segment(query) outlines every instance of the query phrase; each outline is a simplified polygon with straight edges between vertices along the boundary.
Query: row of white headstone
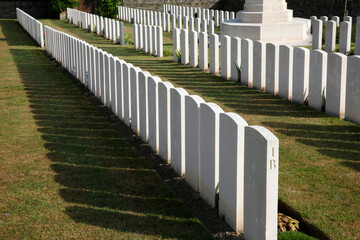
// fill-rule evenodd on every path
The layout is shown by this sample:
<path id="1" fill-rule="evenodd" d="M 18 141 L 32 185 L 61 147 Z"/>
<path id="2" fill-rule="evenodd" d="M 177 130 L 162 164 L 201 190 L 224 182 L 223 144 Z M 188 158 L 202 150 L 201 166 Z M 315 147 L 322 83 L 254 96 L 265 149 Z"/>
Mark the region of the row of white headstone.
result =
<path id="1" fill-rule="evenodd" d="M 118 8 L 118 18 L 123 21 L 125 21 L 131 23 L 146 25 L 156 26 L 160 26 L 162 27 L 164 31 L 169 32 L 171 31 L 171 22 L 173 22 L 174 21 L 170 19 L 173 17 L 169 14 L 161 13 L 161 12 L 131 8 L 120 6 Z"/>
<path id="2" fill-rule="evenodd" d="M 18 8 L 16 8 L 16 13 L 17 19 L 20 24 L 32 37 L 39 45 L 40 47 L 44 47 L 43 28 L 43 24 L 25 12 Z"/>
<path id="3" fill-rule="evenodd" d="M 279 45 L 235 37 L 221 36 L 214 34 L 210 35 L 209 42 L 207 34 L 203 32 L 199 33 L 193 31 L 189 34 L 187 30 L 173 29 L 173 62 L 179 62 L 177 51 L 181 51 L 181 64 L 188 64 L 192 67 L 198 67 L 202 70 L 215 74 L 219 74 L 221 66 L 221 74 L 223 78 L 241 82 L 245 85 L 283 97 L 300 104 L 308 103 L 310 107 L 319 110 L 325 108 L 326 113 L 360 124 L 360 56 L 349 56 L 339 53 L 327 53 L 321 50 L 310 50 L 302 47 L 296 48 L 286 45 Z M 221 54 L 218 53 L 221 44 Z"/>
<path id="4" fill-rule="evenodd" d="M 211 206 L 215 207 L 217 193 L 219 197 L 219 212 L 232 227 L 238 232 L 244 232 L 246 239 L 277 239 L 277 222 L 279 141 L 268 129 L 257 126 L 249 126 L 243 118 L 234 113 L 225 113 L 220 107 L 213 103 L 206 103 L 200 96 L 190 95 L 183 88 L 176 88 L 169 82 L 164 82 L 159 78 L 74 37 L 45 26 L 45 42 L 46 50 L 74 76 L 86 86 L 129 127 L 145 142 L 148 142 L 151 147 L 164 161 L 169 162 L 176 173 L 183 177 Z"/>
<path id="5" fill-rule="evenodd" d="M 138 24 L 156 26 L 160 26 L 167 32 L 171 32 L 175 27 L 193 30 L 199 32 L 209 32 L 209 34 L 214 33 L 215 29 L 215 21 L 210 18 L 210 20 L 199 18 L 192 16 L 179 15 L 157 12 L 153 11 L 130 8 L 124 7 L 119 7 L 119 12 L 118 16 L 120 20 L 121 20 Z"/>
<path id="6" fill-rule="evenodd" d="M 76 26 L 82 27 L 82 28 L 101 36 L 115 43 L 119 43 L 121 45 L 125 45 L 124 38 L 124 23 L 117 20 L 104 17 L 73 9 L 67 8 L 67 17 L 68 21 Z"/>
<path id="7" fill-rule="evenodd" d="M 133 39 L 134 49 L 137 50 L 143 50 L 143 52 L 149 54 L 153 55 L 157 57 L 163 57 L 163 31 L 162 27 L 158 26 L 154 26 L 137 24 L 133 24 Z"/>
<path id="8" fill-rule="evenodd" d="M 340 23 L 340 17 L 333 17 L 332 20 L 328 20 L 328 18 L 324 16 L 319 19 L 318 20 L 314 15 L 311 19 L 313 36 L 312 49 L 323 49 L 323 34 L 325 31 L 325 49 L 326 52 L 330 53 L 335 51 L 336 47 L 337 28 L 339 27 L 339 52 L 344 54 L 348 54 L 351 49 L 352 37 L 352 27 L 353 21 L 351 16 L 344 17 L 344 21 Z M 356 20 L 355 53 L 356 55 L 360 55 L 360 15 Z"/>
<path id="9" fill-rule="evenodd" d="M 166 13 L 174 14 L 176 16 L 183 16 L 191 18 L 194 17 L 206 20 L 208 22 L 212 19 L 215 23 L 215 27 L 219 27 L 222 22 L 225 21 L 236 18 L 236 16 L 235 12 L 231 12 L 227 11 L 201 8 L 190 7 L 186 6 L 181 6 L 165 4 L 163 6 L 163 12 Z"/>

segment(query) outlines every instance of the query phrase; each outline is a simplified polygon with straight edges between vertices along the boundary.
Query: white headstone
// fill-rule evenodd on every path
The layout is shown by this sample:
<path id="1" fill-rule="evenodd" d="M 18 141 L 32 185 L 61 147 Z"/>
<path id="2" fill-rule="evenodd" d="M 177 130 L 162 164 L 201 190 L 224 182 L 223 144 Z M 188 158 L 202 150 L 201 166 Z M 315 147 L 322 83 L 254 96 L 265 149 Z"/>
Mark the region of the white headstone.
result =
<path id="1" fill-rule="evenodd" d="M 210 22 L 209 20 L 209 35 L 212 34 L 216 33 L 215 32 L 215 23 L 212 19 Z"/>
<path id="2" fill-rule="evenodd" d="M 343 54 L 339 53 L 329 53 L 328 56 L 327 80 L 326 85 L 326 100 L 325 109 L 326 113 L 336 116 L 340 118 L 344 118 L 345 114 L 346 85 L 347 63 L 347 56 Z"/>
<path id="3" fill-rule="evenodd" d="M 241 67 L 241 39 L 237 37 L 232 37 L 231 40 L 231 80 L 236 81 L 236 82 L 240 81 L 240 73 L 237 69 Z"/>
<path id="4" fill-rule="evenodd" d="M 219 190 L 219 133 L 219 115 L 224 112 L 219 106 L 213 103 L 201 103 L 200 106 L 200 147 L 199 178 L 200 184 L 199 189 L 201 197 L 213 208 L 216 206 L 216 196 Z"/>
<path id="5" fill-rule="evenodd" d="M 309 70 L 310 52 L 308 49 L 301 47 L 300 48 L 296 48 L 294 49 L 293 70 L 293 79 L 292 100 L 295 102 L 303 105 L 308 96 L 309 74 Z"/>
<path id="6" fill-rule="evenodd" d="M 132 64 L 128 63 L 127 63 L 123 65 L 123 96 L 124 116 L 124 121 L 127 126 L 130 126 L 131 116 L 131 100 L 130 95 L 131 91 L 130 87 L 131 87 L 130 83 L 131 73 L 131 69 L 135 67 Z"/>
<path id="7" fill-rule="evenodd" d="M 356 32 L 355 48 L 355 53 L 356 55 L 360 55 L 360 16 L 357 17 Z"/>
<path id="8" fill-rule="evenodd" d="M 139 48 L 139 37 L 138 30 L 138 26 L 137 24 L 133 24 L 133 41 L 134 49 L 138 50 Z"/>
<path id="9" fill-rule="evenodd" d="M 338 16 L 334 16 L 333 18 L 332 16 L 332 20 L 336 22 L 336 27 L 339 27 L 340 23 L 340 18 Z"/>
<path id="10" fill-rule="evenodd" d="M 157 55 L 155 56 L 159 57 L 163 57 L 163 31 L 162 27 L 159 27 L 158 25 L 157 30 Z"/>
<path id="11" fill-rule="evenodd" d="M 201 32 L 199 34 L 199 66 L 200 70 L 207 71 L 208 69 L 208 40 L 207 33 Z"/>
<path id="12" fill-rule="evenodd" d="M 171 106 L 170 111 L 171 115 L 170 119 L 171 125 L 171 165 L 175 172 L 180 176 L 185 176 L 185 103 L 184 98 L 185 100 L 185 95 L 188 95 L 184 89 L 180 88 L 172 88 L 170 91 L 170 96 Z"/>
<path id="13" fill-rule="evenodd" d="M 328 21 L 328 17 L 326 16 L 321 16 L 320 18 L 323 23 L 324 26 L 327 21 Z"/>
<path id="14" fill-rule="evenodd" d="M 171 135 L 170 112 L 170 89 L 174 88 L 172 84 L 168 82 L 158 82 L 159 107 L 158 111 L 159 117 L 159 131 L 159 155 L 165 162 L 170 163 L 171 159 Z"/>
<path id="15" fill-rule="evenodd" d="M 254 41 L 253 44 L 253 69 L 255 69 L 255 71 L 253 71 L 253 87 L 260 90 L 265 90 L 266 64 L 266 43 L 259 41 Z"/>
<path id="16" fill-rule="evenodd" d="M 266 128 L 256 126 L 254 127 L 245 127 L 245 146 L 244 169 L 244 239 L 249 239 L 266 240 L 277 239 L 278 225 L 278 189 L 279 157 L 279 140 Z"/>
<path id="17" fill-rule="evenodd" d="M 325 40 L 325 51 L 329 53 L 333 52 L 335 51 L 336 43 L 336 31 L 337 27 L 336 26 L 336 22 L 332 20 L 326 22 Z"/>
<path id="18" fill-rule="evenodd" d="M 200 28 L 201 24 L 201 19 L 200 18 L 196 18 L 195 21 L 195 31 L 199 33 L 200 31 L 201 33 L 201 26 Z"/>
<path id="19" fill-rule="evenodd" d="M 158 108 L 158 84 L 162 80 L 158 77 L 154 77 L 152 76 L 148 78 L 148 112 L 149 118 L 148 122 L 149 128 L 149 144 L 154 152 L 157 154 L 159 153 L 159 148 L 158 150 L 159 142 L 159 129 Z"/>
<path id="20" fill-rule="evenodd" d="M 180 15 L 178 15 L 177 22 L 178 24 L 177 29 L 178 27 L 181 31 L 182 27 L 182 16 Z"/>
<path id="21" fill-rule="evenodd" d="M 266 92 L 277 95 L 278 94 L 279 84 L 279 46 L 275 44 L 271 43 L 267 43 L 266 46 Z"/>
<path id="22" fill-rule="evenodd" d="M 117 101 L 116 103 L 117 95 L 117 87 L 116 74 L 116 69 L 115 71 L 116 66 L 115 59 L 111 54 L 110 59 L 110 93 L 111 109 L 112 111 L 116 116 L 117 112 Z"/>
<path id="23" fill-rule="evenodd" d="M 138 77 L 139 100 L 139 117 L 140 137 L 146 144 L 148 141 L 149 130 L 148 119 L 148 113 L 149 115 L 148 108 L 148 78 L 151 76 L 149 72 L 140 71 Z"/>
<path id="24" fill-rule="evenodd" d="M 196 95 L 186 95 L 185 98 L 185 170 L 186 174 L 185 179 L 194 190 L 198 192 L 199 180 L 199 175 L 200 153 L 200 104 L 205 102 L 202 98 Z"/>
<path id="25" fill-rule="evenodd" d="M 105 80 L 104 84 L 105 92 L 105 100 L 104 104 L 109 108 L 110 108 L 111 101 L 110 96 L 111 86 L 110 82 L 111 78 L 110 65 L 110 54 L 105 54 L 105 65 L 104 63 L 105 69 Z"/>
<path id="26" fill-rule="evenodd" d="M 225 221 L 238 233 L 243 232 L 244 216 L 244 150 L 245 143 L 244 139 L 245 135 L 245 126 L 247 126 L 247 122 L 240 116 L 234 113 L 220 113 L 220 119 L 219 150 L 219 212 L 220 216 L 225 216 Z"/>
<path id="27" fill-rule="evenodd" d="M 181 64 L 185 65 L 189 63 L 189 34 L 188 29 L 182 29 L 181 32 Z"/>
<path id="28" fill-rule="evenodd" d="M 172 26 L 171 24 L 172 28 L 171 26 L 172 31 L 174 31 L 172 30 L 176 28 L 176 16 L 175 15 L 171 15 L 171 20 Z"/>
<path id="29" fill-rule="evenodd" d="M 214 19 L 216 28 L 217 26 L 218 28 L 220 23 L 219 20 L 220 20 L 219 17 L 219 11 L 217 10 L 215 10 L 215 14 Z"/>
<path id="30" fill-rule="evenodd" d="M 148 53 L 149 50 L 147 49 L 149 48 L 148 45 L 149 45 L 147 37 L 148 37 L 148 26 L 146 25 L 142 25 L 143 29 L 142 33 L 143 37 L 143 51 L 146 53 Z"/>
<path id="31" fill-rule="evenodd" d="M 120 45 L 124 45 L 125 44 L 124 37 L 124 23 L 122 22 L 120 22 Z"/>
<path id="32" fill-rule="evenodd" d="M 350 51 L 351 45 L 351 23 L 346 21 L 344 21 L 340 23 L 340 28 L 339 47 L 339 52 L 345 54 L 346 54 Z"/>
<path id="33" fill-rule="evenodd" d="M 215 34 L 211 34 L 210 37 L 209 55 L 210 59 L 210 73 L 214 74 L 218 74 L 219 72 L 219 35 Z"/>
<path id="34" fill-rule="evenodd" d="M 173 28 L 173 56 L 173 60 L 175 63 L 180 62 L 178 61 L 182 59 L 179 59 L 177 55 L 180 50 L 180 29 L 176 28 Z"/>
<path id="35" fill-rule="evenodd" d="M 130 89 L 131 109 L 131 127 L 134 133 L 138 136 L 140 135 L 140 129 L 139 124 L 140 126 L 139 115 L 139 73 L 142 72 L 140 68 L 136 67 L 131 69 L 131 71 L 130 76 L 131 74 L 130 83 Z"/>
<path id="36" fill-rule="evenodd" d="M 117 115 L 120 120 L 123 120 L 124 116 L 123 94 L 123 74 L 124 76 L 123 67 L 126 61 L 116 59 L 116 72 L 117 90 Z"/>
<path id="37" fill-rule="evenodd" d="M 322 45 L 323 27 L 323 23 L 324 25 L 327 24 L 322 22 L 324 21 L 320 20 L 314 20 L 313 23 L 313 31 L 312 48 L 313 50 L 318 49 L 322 49 Z"/>
<path id="38" fill-rule="evenodd" d="M 241 83 L 250 87 L 254 86 L 253 85 L 253 41 L 249 39 L 241 39 Z"/>
<path id="39" fill-rule="evenodd" d="M 325 90 L 327 74 L 327 57 L 328 59 L 327 53 L 321 50 L 314 50 L 310 52 L 310 64 L 309 87 L 309 98 L 308 105 L 313 108 L 321 111 L 325 103 L 324 101 L 325 95 Z M 334 21 L 329 21 L 326 23 L 333 22 Z"/>
<path id="40" fill-rule="evenodd" d="M 345 119 L 360 124 L 360 110 L 359 112 L 360 106 L 360 67 L 359 69 L 360 63 L 360 56 L 349 56 L 347 62 L 347 73 L 346 88 L 345 111 Z"/>
<path id="41" fill-rule="evenodd" d="M 140 50 L 144 48 L 143 37 L 143 25 L 139 24 L 138 27 L 138 50 Z"/>
<path id="42" fill-rule="evenodd" d="M 152 28 L 152 34 L 151 36 L 152 40 L 152 55 L 155 56 L 157 55 L 157 27 L 155 26 L 150 27 Z"/>
<path id="43" fill-rule="evenodd" d="M 198 66 L 198 60 L 199 56 L 198 47 L 198 33 L 194 31 L 190 31 L 190 66 L 194 68 Z"/>
<path id="44" fill-rule="evenodd" d="M 293 47 L 291 46 L 284 45 L 280 45 L 279 50 L 279 61 L 280 59 L 279 66 L 279 96 L 287 99 L 292 100 L 292 96 L 293 70 Z"/>
<path id="45" fill-rule="evenodd" d="M 202 32 L 203 32 L 207 33 L 207 29 L 208 21 L 204 19 L 203 18 L 201 22 L 202 28 Z"/>
<path id="46" fill-rule="evenodd" d="M 147 37 L 146 37 L 148 45 L 148 49 L 147 53 L 152 54 L 153 52 L 153 41 L 152 37 L 153 35 L 153 31 L 152 31 L 153 29 L 151 25 L 148 25 L 147 28 Z"/>
<path id="47" fill-rule="evenodd" d="M 221 76 L 226 79 L 230 79 L 231 75 L 231 38 L 228 36 L 221 36 Z"/>

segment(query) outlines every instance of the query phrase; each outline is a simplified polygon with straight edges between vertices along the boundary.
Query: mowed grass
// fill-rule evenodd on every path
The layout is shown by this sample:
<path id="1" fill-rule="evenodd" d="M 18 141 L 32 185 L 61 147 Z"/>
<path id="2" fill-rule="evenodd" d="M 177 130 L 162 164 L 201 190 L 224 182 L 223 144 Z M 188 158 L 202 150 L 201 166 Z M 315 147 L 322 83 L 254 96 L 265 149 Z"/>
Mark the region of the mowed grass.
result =
<path id="1" fill-rule="evenodd" d="M 119 135 L 72 81 L 59 70 L 30 39 L 16 21 L 0 19 L 0 180 L 0 239 L 211 239 L 211 235 L 201 222 L 192 215 L 184 204 L 169 187 L 135 150 Z"/>
<path id="2" fill-rule="evenodd" d="M 351 123 L 291 102 L 241 85 L 233 82 L 224 80 L 216 76 L 172 62 L 172 57 L 157 58 L 134 51 L 132 45 L 119 46 L 65 22 L 57 20 L 44 20 L 43 23 L 84 40 L 159 77 L 164 81 L 170 81 L 177 87 L 183 87 L 191 94 L 199 95 L 209 102 L 215 102 L 226 111 L 239 113 L 250 125 L 261 125 L 271 130 L 280 139 L 280 157 L 279 198 L 298 212 L 308 222 L 314 225 L 332 239 L 360 239 L 360 126 Z M 127 34 L 131 34 L 132 30 L 131 25 L 125 23 Z M 171 41 L 171 36 L 164 35 L 164 42 Z"/>

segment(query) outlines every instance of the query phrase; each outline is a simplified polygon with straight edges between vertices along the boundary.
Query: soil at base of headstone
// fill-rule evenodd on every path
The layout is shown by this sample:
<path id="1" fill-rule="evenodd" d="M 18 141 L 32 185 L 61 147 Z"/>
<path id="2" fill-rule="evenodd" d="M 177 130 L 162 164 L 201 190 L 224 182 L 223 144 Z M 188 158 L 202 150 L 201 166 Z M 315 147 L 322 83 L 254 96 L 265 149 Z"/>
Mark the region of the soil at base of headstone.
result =
<path id="1" fill-rule="evenodd" d="M 243 235 L 237 235 L 235 231 L 225 222 L 224 218 L 220 217 L 217 210 L 211 207 L 185 182 L 184 178 L 179 177 L 168 164 L 161 160 L 159 156 L 154 153 L 149 145 L 144 143 L 143 141 L 134 134 L 130 127 L 127 126 L 115 115 L 92 93 L 87 89 L 88 88 L 75 78 L 44 50 L 45 55 L 52 60 L 53 64 L 57 66 L 63 73 L 67 75 L 82 92 L 86 96 L 88 100 L 96 106 L 100 112 L 120 135 L 122 137 L 127 140 L 129 144 L 137 150 L 141 156 L 145 158 L 149 165 L 157 171 L 157 172 L 163 179 L 173 190 L 185 204 L 189 209 L 208 229 L 215 239 L 224 240 L 243 239 Z"/>

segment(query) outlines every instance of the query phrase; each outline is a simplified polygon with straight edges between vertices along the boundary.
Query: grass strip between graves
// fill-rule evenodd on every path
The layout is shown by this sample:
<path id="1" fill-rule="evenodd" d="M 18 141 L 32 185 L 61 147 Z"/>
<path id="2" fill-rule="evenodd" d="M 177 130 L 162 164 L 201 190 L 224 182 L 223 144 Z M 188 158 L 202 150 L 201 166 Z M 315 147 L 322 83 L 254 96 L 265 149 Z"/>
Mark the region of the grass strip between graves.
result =
<path id="1" fill-rule="evenodd" d="M 183 87 L 191 94 L 199 95 L 209 102 L 217 103 L 226 111 L 239 113 L 250 125 L 261 125 L 271 130 L 280 139 L 280 157 L 279 198 L 298 212 L 308 222 L 314 225 L 332 239 L 355 239 L 360 238 L 360 204 L 358 200 L 360 196 L 360 130 L 359 126 L 311 109 L 303 105 L 299 105 L 272 95 L 264 93 L 198 70 L 172 62 L 172 57 L 157 58 L 135 51 L 132 45 L 119 46 L 64 21 L 54 20 L 43 20 L 43 23 L 79 38 L 104 50 L 153 74 L 158 76 L 164 81 L 169 81 L 177 87 Z M 171 34 L 164 32 L 164 43 L 168 48 L 171 44 Z M 126 34 L 132 34 L 132 24 L 125 23 Z"/>
<path id="2" fill-rule="evenodd" d="M 0 180 L 0 239 L 211 239 L 209 232 L 198 219 L 194 218 L 184 204 L 169 187 L 135 150 L 117 133 L 92 103 L 88 101 L 76 85 L 53 64 L 25 33 L 16 21 L 0 19 Z"/>

